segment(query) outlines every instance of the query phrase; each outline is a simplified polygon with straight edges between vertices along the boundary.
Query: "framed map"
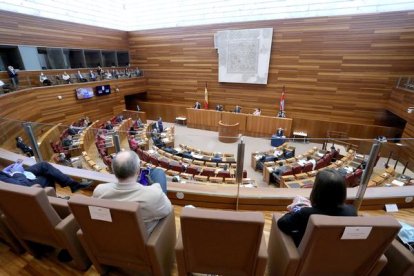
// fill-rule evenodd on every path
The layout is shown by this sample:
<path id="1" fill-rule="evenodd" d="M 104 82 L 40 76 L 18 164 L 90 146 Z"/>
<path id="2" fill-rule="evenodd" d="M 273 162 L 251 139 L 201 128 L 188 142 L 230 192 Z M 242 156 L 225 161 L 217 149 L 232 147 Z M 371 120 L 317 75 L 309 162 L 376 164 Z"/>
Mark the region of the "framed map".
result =
<path id="1" fill-rule="evenodd" d="M 217 32 L 214 37 L 215 47 L 218 51 L 219 59 L 219 82 L 243 83 L 262 84 L 267 84 L 268 72 L 269 67 L 273 28 L 265 28 L 261 29 L 229 30 Z"/>

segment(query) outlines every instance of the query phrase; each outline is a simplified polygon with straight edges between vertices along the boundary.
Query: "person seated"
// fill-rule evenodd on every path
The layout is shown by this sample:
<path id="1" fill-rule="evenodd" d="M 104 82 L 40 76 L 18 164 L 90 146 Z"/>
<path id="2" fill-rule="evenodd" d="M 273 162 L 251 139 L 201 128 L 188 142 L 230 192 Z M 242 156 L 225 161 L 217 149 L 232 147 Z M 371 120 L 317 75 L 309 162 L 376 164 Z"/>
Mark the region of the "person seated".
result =
<path id="1" fill-rule="evenodd" d="M 131 77 L 131 73 L 128 68 L 125 68 L 124 73 L 124 74 L 126 78 L 130 78 Z"/>
<path id="2" fill-rule="evenodd" d="M 316 164 L 316 160 L 311 157 L 312 156 L 307 156 L 306 160 L 307 159 L 306 163 L 311 163 L 312 165 L 312 170 L 315 170 Z"/>
<path id="3" fill-rule="evenodd" d="M 92 81 L 96 81 L 97 77 L 95 73 L 91 70 L 89 72 L 89 79 Z"/>
<path id="4" fill-rule="evenodd" d="M 137 154 L 129 150 L 121 151 L 112 159 L 112 170 L 117 179 L 116 183 L 112 183 L 100 184 L 95 188 L 92 197 L 121 201 L 132 201 L 140 203 L 141 211 L 140 215 L 143 219 L 148 235 L 152 232 L 160 220 L 170 214 L 172 210 L 172 204 L 166 195 L 167 187 L 166 175 L 160 168 L 153 168 L 149 169 L 149 173 L 146 178 L 149 185 L 145 186 L 138 182 L 138 176 L 140 176 L 140 160 Z"/>
<path id="5" fill-rule="evenodd" d="M 287 171 L 290 169 L 289 168 L 288 166 L 284 166 L 283 162 L 279 162 L 278 165 L 279 167 L 276 168 L 272 170 L 270 182 L 277 184 L 275 185 L 279 187 L 280 187 L 281 179 L 282 175 Z"/>
<path id="6" fill-rule="evenodd" d="M 336 170 L 330 168 L 318 172 L 310 195 L 310 201 L 302 197 L 295 197 L 292 204 L 290 204 L 287 208 L 289 212 L 279 219 L 277 223 L 280 230 L 292 237 L 296 246 L 298 247 L 304 235 L 309 218 L 313 214 L 317 214 L 335 216 L 357 216 L 357 210 L 351 205 L 344 204 L 348 193 L 347 192 L 345 180 Z"/>
<path id="7" fill-rule="evenodd" d="M 77 77 L 79 82 L 87 82 L 87 79 L 83 77 L 83 76 L 79 70 L 77 72 Z"/>
<path id="8" fill-rule="evenodd" d="M 72 193 L 74 193 L 81 189 L 85 189 L 90 187 L 92 182 L 91 181 L 81 182 L 81 183 L 74 180 L 60 171 L 50 164 L 46 162 L 40 162 L 24 169 L 22 164 L 23 160 L 19 159 L 16 163 L 10 165 L 1 171 L 0 172 L 0 180 L 7 183 L 30 187 L 31 186 L 51 187 L 55 188 L 55 183 L 57 183 L 62 187 L 70 187 Z"/>
<path id="9" fill-rule="evenodd" d="M 123 115 L 118 115 L 118 117 L 117 115 L 115 119 L 116 123 L 118 123 L 119 124 L 120 122 L 121 124 L 124 118 Z"/>
<path id="10" fill-rule="evenodd" d="M 67 84 L 71 84 L 72 83 L 70 75 L 65 71 L 62 75 L 62 77 L 63 81 Z"/>
<path id="11" fill-rule="evenodd" d="M 177 154 L 183 157 L 183 158 L 192 159 L 193 159 L 193 156 L 190 151 L 184 151 L 179 154 Z"/>
<path id="12" fill-rule="evenodd" d="M 39 77 L 39 80 L 42 85 L 50 86 L 52 84 L 51 82 L 46 75 L 45 76 L 43 72 L 42 71 Z"/>
<path id="13" fill-rule="evenodd" d="M 134 136 L 138 133 L 137 132 L 134 127 L 135 126 L 131 126 L 128 132 L 129 135 Z"/>
<path id="14" fill-rule="evenodd" d="M 194 109 L 201 109 L 201 103 L 197 101 L 194 106 Z"/>
<path id="15" fill-rule="evenodd" d="M 277 117 L 281 118 L 285 118 L 286 116 L 285 112 L 283 111 L 279 111 Z"/>
<path id="16" fill-rule="evenodd" d="M 144 126 L 144 125 L 139 117 L 138 120 L 136 122 L 138 128 L 143 128 Z"/>
<path id="17" fill-rule="evenodd" d="M 172 153 L 170 154 L 177 155 L 178 153 L 178 151 L 171 147 L 165 147 L 163 150 L 168 153 Z"/>
<path id="18" fill-rule="evenodd" d="M 87 126 L 91 125 L 91 123 L 90 119 L 86 116 L 81 120 L 83 121 L 81 125 L 83 125 L 84 128 L 89 127 Z"/>
<path id="19" fill-rule="evenodd" d="M 255 108 L 255 112 L 254 110 L 253 115 L 258 116 L 262 115 L 261 114 L 261 109 L 259 108 Z"/>
<path id="20" fill-rule="evenodd" d="M 7 72 L 9 77 L 12 82 L 14 88 L 17 88 L 19 83 L 18 74 L 14 68 L 14 67 L 10 65 L 10 66 L 7 67 Z"/>
<path id="21" fill-rule="evenodd" d="M 139 105 L 136 105 L 137 111 L 141 111 L 141 109 Z"/>
<path id="22" fill-rule="evenodd" d="M 164 148 L 165 147 L 165 143 L 162 140 L 158 135 L 158 132 L 157 135 L 153 135 L 152 137 L 153 143 L 156 147 L 160 148 Z"/>
<path id="23" fill-rule="evenodd" d="M 142 76 L 143 75 L 141 70 L 138 68 L 136 68 L 135 73 L 137 77 Z"/>
<path id="24" fill-rule="evenodd" d="M 80 132 L 81 132 L 82 129 L 78 127 L 76 127 L 71 124 L 68 129 L 68 134 L 72 135 L 76 135 Z"/>
<path id="25" fill-rule="evenodd" d="M 222 161 L 222 159 L 219 153 L 215 153 L 213 157 L 211 159 L 212 162 L 218 163 Z"/>
<path id="26" fill-rule="evenodd" d="M 118 70 L 113 70 L 113 76 L 117 79 L 121 78 L 120 77 L 120 74 Z"/>
<path id="27" fill-rule="evenodd" d="M 223 106 L 221 105 L 216 105 L 216 106 L 215 110 L 218 111 L 223 111 Z"/>
<path id="28" fill-rule="evenodd" d="M 284 135 L 284 129 L 282 128 L 278 128 L 276 132 L 276 136 L 279 137 L 283 137 Z"/>
<path id="29" fill-rule="evenodd" d="M 112 79 L 112 75 L 108 69 L 104 74 L 104 79 L 109 79 L 107 80 Z"/>
<path id="30" fill-rule="evenodd" d="M 98 66 L 96 70 L 97 77 L 98 75 L 101 80 L 103 79 L 104 72 L 102 68 L 100 67 L 102 66 Z"/>
<path id="31" fill-rule="evenodd" d="M 58 154 L 57 155 L 55 159 L 56 163 L 61 165 L 68 166 L 72 166 L 72 163 L 69 157 L 68 159 L 66 155 L 62 152 Z"/>
<path id="32" fill-rule="evenodd" d="M 20 149 L 23 153 L 30 157 L 34 156 L 34 153 L 31 147 L 26 145 L 23 141 L 22 137 L 19 136 L 15 138 L 16 140 L 16 147 Z"/>
<path id="33" fill-rule="evenodd" d="M 73 140 L 71 135 L 67 135 L 64 139 L 63 137 L 62 144 L 62 146 L 66 148 L 70 148 L 73 144 Z"/>
<path id="34" fill-rule="evenodd" d="M 155 125 L 155 126 L 158 132 L 158 133 L 162 133 L 164 131 L 162 119 L 160 116 Z"/>
<path id="35" fill-rule="evenodd" d="M 131 135 L 128 141 L 129 141 L 129 145 L 131 150 L 135 151 L 138 148 L 139 144 L 138 142 L 133 135 Z"/>
<path id="36" fill-rule="evenodd" d="M 284 160 L 285 159 L 291 158 L 295 156 L 295 152 L 294 150 L 290 150 L 289 148 L 289 150 L 284 148 L 283 151 Z"/>
<path id="37" fill-rule="evenodd" d="M 234 111 L 236 113 L 241 113 L 241 107 L 238 105 L 236 105 Z"/>
<path id="38" fill-rule="evenodd" d="M 277 157 L 273 155 L 263 155 L 257 160 L 256 165 L 256 170 L 263 170 L 264 163 L 267 162 L 272 162 L 278 159 L 277 158 Z"/>
<path id="39" fill-rule="evenodd" d="M 106 137 L 105 132 L 104 130 L 99 130 L 96 137 L 97 142 L 103 142 L 101 141 L 105 142 L 106 141 Z"/>
<path id="40" fill-rule="evenodd" d="M 107 121 L 104 127 L 106 130 L 113 130 L 113 126 L 111 122 L 112 121 Z"/>

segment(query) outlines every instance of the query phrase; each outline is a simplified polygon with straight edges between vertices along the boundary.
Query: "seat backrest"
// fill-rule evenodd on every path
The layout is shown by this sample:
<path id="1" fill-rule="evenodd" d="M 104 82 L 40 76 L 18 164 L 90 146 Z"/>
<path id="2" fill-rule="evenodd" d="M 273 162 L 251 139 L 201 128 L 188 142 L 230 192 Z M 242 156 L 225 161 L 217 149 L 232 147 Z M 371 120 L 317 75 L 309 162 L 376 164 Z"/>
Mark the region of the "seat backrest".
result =
<path id="1" fill-rule="evenodd" d="M 50 204 L 44 189 L 40 188 L 19 186 L 0 182 L 0 209 L 5 216 L 7 225 L 11 228 L 16 236 L 21 239 L 33 241 L 53 246 L 57 246 L 60 244 L 60 240 L 55 231 L 54 228 L 61 220 L 57 213 Z"/>
<path id="2" fill-rule="evenodd" d="M 183 208 L 181 215 L 181 224 L 182 238 L 186 265 L 188 271 L 200 273 L 211 273 L 223 275 L 254 275 L 259 250 L 262 237 L 264 222 L 263 214 L 258 212 L 243 212 L 212 210 L 197 208 Z"/>
<path id="3" fill-rule="evenodd" d="M 199 173 L 201 169 L 201 167 L 196 165 L 191 165 L 187 168 L 186 172 L 190 174 L 199 174 Z"/>
<path id="4" fill-rule="evenodd" d="M 305 164 L 302 170 L 303 173 L 306 173 L 312 171 L 313 165 L 312 163 L 309 163 Z"/>
<path id="5" fill-rule="evenodd" d="M 208 176 L 215 176 L 215 169 L 207 167 L 204 167 L 202 173 L 201 171 L 201 175 Z"/>
<path id="6" fill-rule="evenodd" d="M 141 218 L 141 216 L 138 202 L 129 202 L 117 201 L 80 196 L 73 196 L 68 202 L 73 215 L 79 224 L 81 231 L 81 237 L 87 245 L 89 253 L 100 263 L 106 265 L 129 267 L 136 267 L 144 268 L 149 266 L 149 260 L 146 251 L 146 244 L 148 237 L 144 223 Z"/>
<path id="7" fill-rule="evenodd" d="M 401 226 L 396 219 L 390 216 L 362 217 L 343 217 L 319 215 L 312 215 L 309 220 L 304 236 L 299 246 L 298 251 L 301 256 L 298 271 L 300 275 L 333 275 L 336 273 L 343 275 L 368 275 L 387 248 L 396 236 Z M 363 232 L 369 232 L 368 236 L 364 237 Z M 351 239 L 344 239 L 345 235 Z"/>
<path id="8" fill-rule="evenodd" d="M 227 171 L 225 171 L 221 170 L 217 173 L 217 177 L 220 177 L 227 178 L 231 177 L 230 171 L 225 170 Z"/>

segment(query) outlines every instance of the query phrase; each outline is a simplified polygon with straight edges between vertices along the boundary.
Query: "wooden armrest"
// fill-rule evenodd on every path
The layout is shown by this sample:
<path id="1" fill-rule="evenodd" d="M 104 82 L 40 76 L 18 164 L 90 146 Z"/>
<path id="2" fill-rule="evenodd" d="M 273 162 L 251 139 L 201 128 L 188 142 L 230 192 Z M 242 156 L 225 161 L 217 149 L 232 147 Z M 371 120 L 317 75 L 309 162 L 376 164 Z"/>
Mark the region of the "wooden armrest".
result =
<path id="1" fill-rule="evenodd" d="M 269 275 L 295 275 L 299 262 L 300 256 L 292 238 L 281 231 L 278 226 L 277 222 L 281 216 L 274 214 L 272 219 L 272 223 L 268 246 L 269 260 Z"/>
<path id="2" fill-rule="evenodd" d="M 67 203 L 67 200 L 65 199 L 49 196 L 48 198 L 50 203 L 61 219 L 63 219 L 67 217 L 67 216 L 71 214 L 71 212 Z"/>
<path id="3" fill-rule="evenodd" d="M 394 275 L 414 275 L 414 254 L 402 245 L 399 241 L 394 239 L 390 246 L 384 253 L 388 260 L 388 261 L 384 268 L 380 274 L 381 276 Z"/>
<path id="4" fill-rule="evenodd" d="M 44 189 L 46 193 L 47 196 L 53 197 L 57 197 L 56 192 L 56 190 L 52 187 L 45 187 Z"/>
<path id="5" fill-rule="evenodd" d="M 175 222 L 174 209 L 172 209 L 170 214 L 166 217 L 159 221 L 157 225 L 152 232 L 147 242 L 147 248 L 149 256 L 153 264 L 157 263 L 159 265 L 157 269 L 160 269 L 159 273 L 154 274 L 161 275 L 168 275 L 172 266 L 174 258 L 174 249 L 176 238 L 176 231 Z"/>

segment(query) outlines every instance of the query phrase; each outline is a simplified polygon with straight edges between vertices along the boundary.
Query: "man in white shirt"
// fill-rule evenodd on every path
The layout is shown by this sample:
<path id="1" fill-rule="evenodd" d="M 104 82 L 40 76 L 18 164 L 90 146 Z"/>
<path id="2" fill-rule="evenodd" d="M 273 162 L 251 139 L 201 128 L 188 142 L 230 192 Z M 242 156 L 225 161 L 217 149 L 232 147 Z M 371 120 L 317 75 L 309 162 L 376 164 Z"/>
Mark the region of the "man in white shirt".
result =
<path id="1" fill-rule="evenodd" d="M 150 173 L 150 177 L 155 183 L 149 186 L 144 186 L 136 181 L 140 173 L 140 160 L 136 153 L 132 151 L 121 151 L 116 155 L 112 161 L 112 169 L 118 181 L 114 183 L 101 184 L 96 187 L 93 193 L 93 197 L 97 198 L 110 199 L 120 201 L 134 201 L 140 203 L 141 214 L 148 233 L 151 233 L 159 221 L 170 213 L 172 209 L 171 203 L 166 195 L 166 179 L 165 174 L 160 168 L 152 169 Z"/>
<path id="2" fill-rule="evenodd" d="M 261 109 L 259 108 L 255 108 L 255 112 L 254 110 L 253 115 L 258 116 L 262 115 L 261 114 Z"/>
<path id="3" fill-rule="evenodd" d="M 311 163 L 312 165 L 312 170 L 315 170 L 316 164 L 316 160 L 311 157 L 312 156 L 307 156 L 307 160 L 306 163 Z"/>

